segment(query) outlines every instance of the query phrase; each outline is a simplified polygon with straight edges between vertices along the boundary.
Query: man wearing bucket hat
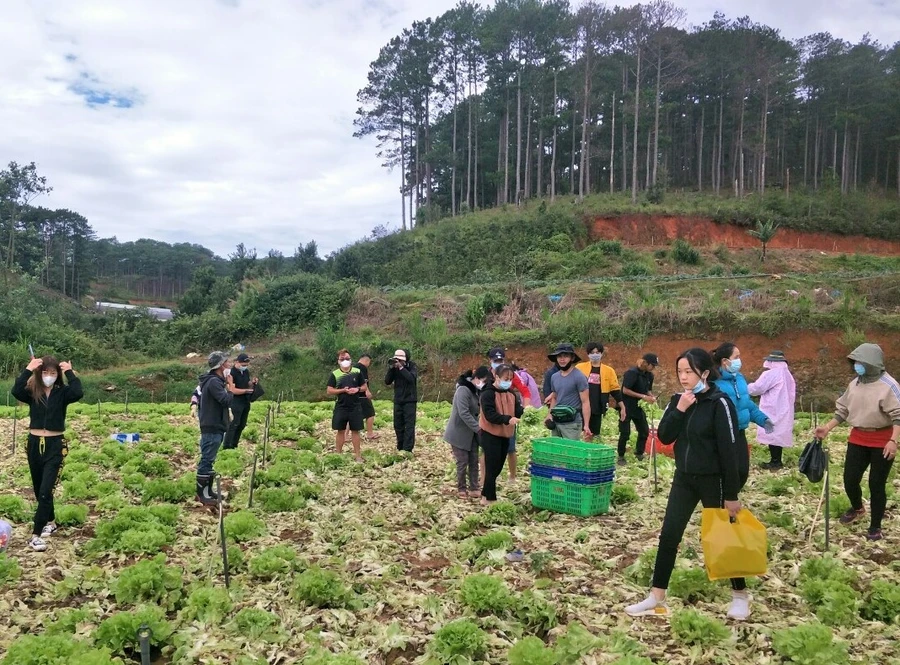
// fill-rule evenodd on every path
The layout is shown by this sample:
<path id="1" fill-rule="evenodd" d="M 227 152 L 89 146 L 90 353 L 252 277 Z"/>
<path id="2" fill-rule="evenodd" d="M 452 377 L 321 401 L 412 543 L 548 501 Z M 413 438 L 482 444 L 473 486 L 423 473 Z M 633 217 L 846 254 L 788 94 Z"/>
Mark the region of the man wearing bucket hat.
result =
<path id="1" fill-rule="evenodd" d="M 209 371 L 199 378 L 201 396 L 199 404 L 200 446 L 200 457 L 196 478 L 197 492 L 196 499 L 205 505 L 216 505 L 220 498 L 213 489 L 214 474 L 213 467 L 220 447 L 229 425 L 229 409 L 233 400 L 231 389 L 226 382 L 226 377 L 231 373 L 228 354 L 221 351 L 214 351 L 208 357 Z"/>
<path id="2" fill-rule="evenodd" d="M 415 444 L 415 430 L 417 399 L 417 368 L 411 360 L 409 351 L 405 349 L 397 349 L 389 361 L 389 367 L 385 379 L 385 385 L 393 385 L 394 391 L 394 403 L 393 418 L 398 450 L 412 452 Z"/>
<path id="3" fill-rule="evenodd" d="M 555 363 L 559 370 L 550 378 L 551 390 L 549 397 L 550 417 L 545 424 L 553 430 L 557 436 L 568 439 L 579 440 L 584 436 L 588 437 L 592 436 L 589 426 L 591 411 L 590 411 L 589 388 L 587 377 L 579 370 L 575 368 L 575 363 L 581 360 L 570 343 L 563 343 L 558 345 L 554 351 L 548 355 L 548 359 Z"/>

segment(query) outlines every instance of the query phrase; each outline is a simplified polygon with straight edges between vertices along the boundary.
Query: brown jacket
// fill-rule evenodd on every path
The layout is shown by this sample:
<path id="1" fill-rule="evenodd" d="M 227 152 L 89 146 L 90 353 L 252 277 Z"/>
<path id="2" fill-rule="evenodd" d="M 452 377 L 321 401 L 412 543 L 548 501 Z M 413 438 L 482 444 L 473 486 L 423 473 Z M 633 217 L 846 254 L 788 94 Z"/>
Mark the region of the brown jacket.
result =
<path id="1" fill-rule="evenodd" d="M 481 412 L 479 418 L 479 424 L 482 431 L 501 437 L 512 437 L 515 432 L 515 426 L 508 423 L 512 417 L 521 417 L 524 410 L 516 395 L 512 392 L 499 390 L 492 384 L 487 384 L 483 390 L 480 398 L 481 406 Z"/>

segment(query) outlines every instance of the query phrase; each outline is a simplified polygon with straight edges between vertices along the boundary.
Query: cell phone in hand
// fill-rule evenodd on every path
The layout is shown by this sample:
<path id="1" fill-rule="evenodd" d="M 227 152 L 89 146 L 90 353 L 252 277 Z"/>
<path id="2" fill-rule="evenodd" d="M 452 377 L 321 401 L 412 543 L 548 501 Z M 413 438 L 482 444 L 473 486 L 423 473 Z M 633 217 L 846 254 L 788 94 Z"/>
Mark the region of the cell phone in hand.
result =
<path id="1" fill-rule="evenodd" d="M 29 344 L 28 346 L 29 348 L 30 356 L 33 360 L 35 357 L 35 356 L 33 348 L 31 344 Z"/>

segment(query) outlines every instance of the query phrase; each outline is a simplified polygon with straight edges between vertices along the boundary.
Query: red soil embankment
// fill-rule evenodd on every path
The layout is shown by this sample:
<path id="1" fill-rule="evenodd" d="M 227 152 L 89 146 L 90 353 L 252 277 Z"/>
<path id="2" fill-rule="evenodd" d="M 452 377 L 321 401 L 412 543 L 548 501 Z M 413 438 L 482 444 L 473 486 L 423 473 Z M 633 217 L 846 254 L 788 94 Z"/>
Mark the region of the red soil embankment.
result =
<path id="1" fill-rule="evenodd" d="M 676 359 L 681 352 L 695 345 L 710 350 L 725 341 L 733 341 L 741 350 L 745 376 L 752 381 L 761 373 L 763 359 L 772 350 L 780 350 L 785 353 L 797 382 L 798 399 L 818 399 L 821 410 L 827 411 L 851 378 L 846 356 L 852 350 L 847 347 L 840 332 L 804 330 L 787 332 L 771 338 L 758 334 L 741 333 L 733 336 L 716 335 L 703 339 L 680 337 L 674 334 L 653 336 L 641 347 L 608 345 L 604 357 L 604 362 L 614 368 L 620 376 L 645 353 L 652 352 L 659 356 L 660 366 L 656 371 L 656 394 L 667 395 L 679 390 L 674 369 Z M 547 349 L 531 346 L 519 347 L 508 348 L 507 354 L 510 360 L 528 369 L 540 384 L 543 373 L 548 366 Z M 895 350 L 900 348 L 900 333 L 870 331 L 867 337 L 868 341 L 879 343 L 886 352 L 886 363 L 889 373 L 899 367 Z M 487 358 L 468 355 L 460 359 L 459 368 L 467 368 L 487 363 Z M 579 354 L 586 361 L 584 349 L 578 349 Z M 602 342 L 602 331 L 598 331 L 598 337 Z"/>
<path id="2" fill-rule="evenodd" d="M 616 239 L 632 245 L 663 245 L 679 237 L 697 246 L 721 244 L 731 248 L 759 248 L 759 241 L 747 233 L 747 228 L 731 224 L 720 224 L 705 218 L 693 217 L 636 215 L 596 218 L 592 225 L 591 234 L 593 239 Z M 900 255 L 900 242 L 883 240 L 860 236 L 846 236 L 828 233 L 810 233 L 780 227 L 775 237 L 767 246 L 772 249 L 800 249 L 844 253 L 863 253 L 879 255 Z"/>

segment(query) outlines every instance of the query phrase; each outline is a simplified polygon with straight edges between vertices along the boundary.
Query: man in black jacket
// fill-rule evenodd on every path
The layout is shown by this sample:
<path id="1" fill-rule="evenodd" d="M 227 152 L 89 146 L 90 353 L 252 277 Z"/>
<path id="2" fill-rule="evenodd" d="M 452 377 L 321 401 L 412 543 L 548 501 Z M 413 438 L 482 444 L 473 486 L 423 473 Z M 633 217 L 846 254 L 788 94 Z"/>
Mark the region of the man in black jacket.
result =
<path id="1" fill-rule="evenodd" d="M 398 349 L 389 362 L 389 368 L 385 378 L 385 385 L 394 385 L 394 405 L 393 418 L 398 450 L 412 452 L 415 444 L 415 429 L 417 398 L 417 368 L 410 358 L 409 352 L 404 349 Z"/>
<path id="2" fill-rule="evenodd" d="M 256 378 L 251 379 L 249 368 L 250 356 L 245 353 L 240 353 L 235 360 L 234 365 L 226 383 L 230 384 L 232 388 L 233 399 L 231 405 L 232 419 L 224 439 L 223 449 L 234 449 L 238 447 L 242 433 L 246 426 L 251 405 L 250 396 L 254 391 L 254 386 L 257 382 Z"/>
<path id="3" fill-rule="evenodd" d="M 649 436 L 649 426 L 646 415 L 640 404 L 641 400 L 650 404 L 656 404 L 656 398 L 652 391 L 654 378 L 653 372 L 659 364 L 658 355 L 651 353 L 647 353 L 642 356 L 635 365 L 625 372 L 621 384 L 621 390 L 625 407 L 626 415 L 619 423 L 618 458 L 618 466 L 626 465 L 625 455 L 631 432 L 630 422 L 634 422 L 637 432 L 637 436 L 635 454 L 638 461 L 643 461 L 647 440 Z"/>
<path id="4" fill-rule="evenodd" d="M 213 466 L 229 424 L 229 408 L 233 400 L 232 389 L 226 382 L 226 378 L 231 372 L 227 353 L 216 351 L 209 355 L 208 360 L 209 372 L 199 378 L 201 393 L 199 408 L 200 440 L 200 459 L 197 471 L 197 500 L 206 505 L 217 505 L 219 498 L 212 488 L 214 477 Z"/>

